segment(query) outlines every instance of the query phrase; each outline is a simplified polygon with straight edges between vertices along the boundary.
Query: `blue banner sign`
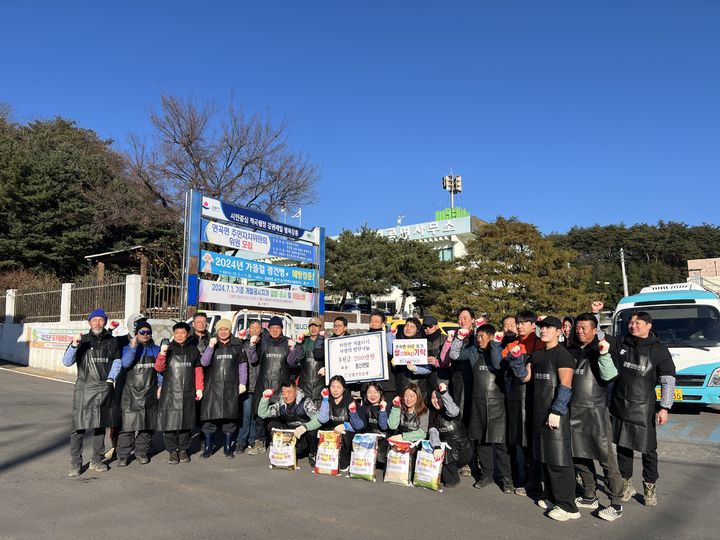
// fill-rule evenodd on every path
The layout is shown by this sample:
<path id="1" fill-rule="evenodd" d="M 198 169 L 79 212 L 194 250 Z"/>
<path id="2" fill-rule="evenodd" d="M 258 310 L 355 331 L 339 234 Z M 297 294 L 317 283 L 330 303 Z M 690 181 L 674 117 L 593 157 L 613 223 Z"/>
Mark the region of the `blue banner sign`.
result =
<path id="1" fill-rule="evenodd" d="M 301 239 L 309 241 L 316 241 L 313 233 L 300 228 L 274 221 L 269 215 L 246 208 L 229 204 L 216 199 L 203 196 L 202 201 L 202 216 L 232 222 L 245 227 L 261 230 L 297 239 Z"/>
<path id="2" fill-rule="evenodd" d="M 279 257 L 303 262 L 316 263 L 316 248 L 309 245 L 287 240 L 273 235 L 250 231 L 232 226 L 206 220 L 202 220 L 201 234 L 201 241 L 232 248 L 252 253 L 256 253 L 272 257 Z"/>
<path id="3" fill-rule="evenodd" d="M 269 264 L 240 258 L 208 251 L 202 250 L 200 258 L 200 271 L 204 273 L 221 275 L 240 278 L 245 278 L 249 280 L 312 287 L 316 286 L 316 270 Z"/>

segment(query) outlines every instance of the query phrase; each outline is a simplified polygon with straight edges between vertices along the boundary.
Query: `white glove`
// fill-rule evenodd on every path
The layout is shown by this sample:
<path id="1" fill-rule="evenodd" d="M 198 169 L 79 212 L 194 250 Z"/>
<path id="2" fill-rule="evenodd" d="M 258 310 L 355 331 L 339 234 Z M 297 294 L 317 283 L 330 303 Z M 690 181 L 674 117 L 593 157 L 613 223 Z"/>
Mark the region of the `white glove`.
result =
<path id="1" fill-rule="evenodd" d="M 610 345 L 607 341 L 603 339 L 599 343 L 599 349 L 600 355 L 604 355 L 608 353 Z"/>
<path id="2" fill-rule="evenodd" d="M 260 337 L 256 335 L 252 335 L 250 339 L 250 343 L 251 345 L 255 345 L 257 342 L 259 338 Z"/>
<path id="3" fill-rule="evenodd" d="M 417 367 L 410 361 L 408 361 L 406 365 L 407 369 L 410 371 L 414 373 L 417 372 Z"/>
<path id="4" fill-rule="evenodd" d="M 298 439 L 307 432 L 307 428 L 303 425 L 296 427 L 293 432 L 294 438 Z"/>
<path id="5" fill-rule="evenodd" d="M 325 369 L 326 368 L 322 367 L 317 371 L 318 376 L 324 377 L 325 375 Z"/>
<path id="6" fill-rule="evenodd" d="M 550 413 L 548 416 L 547 421 L 548 428 L 555 429 L 559 428 L 560 422 L 560 415 L 558 415 L 554 413 Z"/>
<path id="7" fill-rule="evenodd" d="M 238 388 L 239 389 L 238 393 L 241 394 L 245 393 L 247 389 L 246 390 L 246 385 L 242 384 L 240 384 Z"/>
<path id="8" fill-rule="evenodd" d="M 198 401 L 202 399 L 203 397 L 203 390 L 196 390 L 196 398 L 194 398 Z"/>
<path id="9" fill-rule="evenodd" d="M 80 344 L 82 335 L 80 334 L 78 334 L 74 336 L 72 340 L 72 347 L 77 348 L 79 345 Z"/>
<path id="10" fill-rule="evenodd" d="M 211 348 L 215 348 L 215 347 L 217 343 L 217 339 L 218 338 L 214 337 L 210 339 L 209 342 L 208 346 Z"/>
<path id="11" fill-rule="evenodd" d="M 345 434 L 346 430 L 345 429 L 344 424 L 339 424 L 334 428 L 334 432 L 338 434 Z"/>

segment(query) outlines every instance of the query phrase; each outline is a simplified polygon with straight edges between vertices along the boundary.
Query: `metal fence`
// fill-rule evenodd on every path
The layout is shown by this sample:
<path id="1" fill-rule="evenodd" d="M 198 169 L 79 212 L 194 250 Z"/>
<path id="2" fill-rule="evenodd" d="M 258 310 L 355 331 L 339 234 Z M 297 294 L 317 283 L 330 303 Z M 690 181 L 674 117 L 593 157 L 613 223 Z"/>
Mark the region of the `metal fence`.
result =
<path id="1" fill-rule="evenodd" d="M 15 298 L 15 321 L 28 323 L 37 322 L 47 322 L 56 321 L 60 319 L 61 299 L 61 289 L 49 290 L 18 289 Z"/>
<path id="2" fill-rule="evenodd" d="M 85 320 L 90 312 L 97 308 L 103 308 L 110 319 L 123 319 L 125 310 L 125 281 L 121 282 L 99 285 L 93 285 L 78 283 L 72 285 L 71 298 L 71 307 L 70 320 L 74 321 Z"/>
<path id="3" fill-rule="evenodd" d="M 6 297 L 6 295 L 0 295 L 0 324 L 4 324 L 5 322 Z"/>
<path id="4" fill-rule="evenodd" d="M 145 296 L 142 303 L 144 308 L 143 312 L 148 318 L 159 319 L 176 319 L 180 317 L 181 305 L 181 288 L 179 284 L 157 280 L 150 278 L 145 286 Z"/>

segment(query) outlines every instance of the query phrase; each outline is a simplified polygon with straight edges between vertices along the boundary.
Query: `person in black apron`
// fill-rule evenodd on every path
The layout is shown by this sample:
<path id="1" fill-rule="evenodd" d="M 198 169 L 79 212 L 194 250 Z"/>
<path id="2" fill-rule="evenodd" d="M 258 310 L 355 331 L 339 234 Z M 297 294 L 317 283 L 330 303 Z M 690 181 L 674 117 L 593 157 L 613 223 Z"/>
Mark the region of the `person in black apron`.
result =
<path id="1" fill-rule="evenodd" d="M 428 431 L 429 417 L 428 411 L 424 398 L 417 385 L 410 383 L 404 390 L 401 395 L 397 396 L 393 399 L 391 410 L 388 417 L 388 427 L 396 433 L 387 440 L 391 441 L 406 441 L 413 442 L 425 439 Z"/>
<path id="2" fill-rule="evenodd" d="M 318 412 L 313 402 L 304 395 L 293 380 L 289 379 L 281 383 L 281 389 L 280 396 L 273 399 L 275 393 L 273 389 L 267 389 L 262 392 L 257 415 L 266 423 L 269 434 L 274 429 L 293 429 L 296 440 L 296 452 L 298 456 L 307 452 L 308 459 L 311 467 L 314 467 L 317 445 L 317 432 L 321 424 L 318 418 Z"/>
<path id="3" fill-rule="evenodd" d="M 206 459 L 210 457 L 214 451 L 215 435 L 220 428 L 223 435 L 223 449 L 225 458 L 234 458 L 233 441 L 237 427 L 239 396 L 247 391 L 248 368 L 247 356 L 241 341 L 231 335 L 231 320 L 221 318 L 216 325 L 216 337 L 211 338 L 201 358 L 201 363 L 204 369 L 204 393 L 201 402 L 201 419 L 205 445 L 201 457 Z"/>
<path id="4" fill-rule="evenodd" d="M 514 493 L 511 475 L 510 457 L 507 450 L 506 441 L 505 374 L 501 354 L 502 332 L 496 332 L 495 327 L 489 324 L 485 324 L 476 329 L 476 343 L 479 353 L 478 361 L 473 365 L 473 383 L 471 415 L 468 429 L 470 438 L 475 441 L 475 446 L 481 471 L 480 478 L 475 482 L 474 487 L 481 489 L 494 483 L 493 474 L 496 466 L 500 475 L 500 485 L 504 493 Z"/>
<path id="5" fill-rule="evenodd" d="M 378 449 L 377 462 L 381 464 L 385 464 L 388 447 L 386 437 L 389 431 L 388 420 L 387 403 L 384 397 L 383 387 L 380 382 L 374 381 L 367 384 L 364 389 L 365 396 L 358 411 L 358 415 L 364 425 L 363 432 L 381 434 L 385 437 L 378 437 Z"/>
<path id="6" fill-rule="evenodd" d="M 160 347 L 154 343 L 151 325 L 145 321 L 137 323 L 134 335 L 122 351 L 122 365 L 125 372 L 125 383 L 121 392 L 120 403 L 122 415 L 121 427 L 118 438 L 117 453 L 118 467 L 125 467 L 128 463 L 132 451 L 140 464 L 148 464 L 153 434 L 156 425 L 159 393 L 158 389 L 162 384 L 162 376 L 155 371 L 155 361 L 160 352 Z"/>
<path id="7" fill-rule="evenodd" d="M 442 470 L 441 479 L 445 487 L 449 488 L 457 486 L 460 482 L 459 468 L 469 464 L 473 457 L 473 446 L 460 416 L 460 410 L 448 392 L 445 383 L 441 383 L 438 388 L 433 390 L 431 396 L 431 403 L 432 407 L 429 420 L 428 438 L 436 452 L 440 455 L 442 442 L 448 443 L 449 448 L 446 450 Z"/>
<path id="8" fill-rule="evenodd" d="M 536 323 L 540 328 L 540 338 L 545 344 L 545 348 L 536 351 L 530 356 L 526 379 L 533 378 L 532 437 L 533 458 L 542 465 L 545 487 L 542 498 L 536 503 L 542 508 L 550 510 L 547 516 L 557 521 L 565 521 L 581 517 L 575 502 L 575 476 L 572 455 L 572 448 L 568 408 L 572 394 L 572 382 L 575 365 L 575 360 L 565 348 L 559 345 L 562 323 L 557 317 L 549 316 Z"/>
<path id="9" fill-rule="evenodd" d="M 201 356 L 203 354 L 209 343 L 211 336 L 208 330 L 208 316 L 203 312 L 197 312 L 192 317 L 190 334 L 188 339 L 191 344 L 196 346 Z M 204 440 L 201 435 L 201 428 L 202 424 L 201 417 L 201 401 L 195 401 L 195 422 L 192 435 L 192 438 L 200 437 L 200 444 L 201 450 L 204 450 Z M 202 372 L 205 373 L 204 367 Z"/>
<path id="10" fill-rule="evenodd" d="M 76 363 L 77 369 L 77 379 L 74 386 L 72 420 L 70 439 L 71 468 L 68 475 L 74 477 L 81 474 L 83 439 L 86 430 L 93 429 L 93 454 L 90 462 L 89 469 L 96 472 L 104 472 L 109 469 L 103 461 L 105 450 L 105 430 L 119 425 L 119 411 L 113 382 L 121 370 L 121 364 L 116 340 L 105 328 L 107 317 L 103 309 L 95 309 L 88 317 L 90 333 L 76 336 L 63 355 L 62 362 L 67 368 Z"/>
<path id="11" fill-rule="evenodd" d="M 427 395 L 428 388 L 427 381 L 433 371 L 433 366 L 429 364 L 425 365 L 415 365 L 409 362 L 407 365 L 396 365 L 393 363 L 396 384 L 402 388 L 406 387 L 410 383 L 416 384 L 420 389 L 423 395 Z M 416 318 L 412 317 L 407 319 L 404 325 L 399 325 L 395 337 L 395 341 L 400 341 L 408 339 L 418 340 L 421 339 L 426 339 L 422 329 L 422 323 Z"/>
<path id="12" fill-rule="evenodd" d="M 243 454 L 248 447 L 253 447 L 255 443 L 256 431 L 257 415 L 253 408 L 254 397 L 259 370 L 259 362 L 257 356 L 256 346 L 262 334 L 262 327 L 260 321 L 254 320 L 249 322 L 247 331 L 241 337 L 243 341 L 246 354 L 248 361 L 248 375 L 247 392 L 240 395 L 239 401 L 241 422 L 236 441 L 236 454 Z"/>
<path id="13" fill-rule="evenodd" d="M 294 341 L 283 335 L 283 319 L 278 316 L 273 316 L 268 323 L 268 332 L 263 334 L 257 346 L 257 355 L 259 363 L 258 379 L 256 386 L 262 389 L 272 389 L 274 393 L 279 393 L 281 384 L 290 378 L 290 365 L 294 364 L 297 353 Z M 248 452 L 249 455 L 258 455 L 266 452 L 266 439 L 267 435 L 266 422 L 258 416 L 256 427 L 256 443 Z M 257 411 L 261 397 L 260 392 L 255 392 L 253 410 Z"/>
<path id="14" fill-rule="evenodd" d="M 325 378 L 324 337 L 319 334 L 323 324 L 320 318 L 311 318 L 308 325 L 308 334 L 298 338 L 297 353 L 296 361 L 300 363 L 300 371 L 298 385 L 304 395 L 313 401 L 318 408 L 322 400 L 321 392 L 325 386 Z"/>
<path id="15" fill-rule="evenodd" d="M 387 379 L 382 381 L 383 394 L 385 400 L 390 401 L 395 397 L 397 387 L 391 363 L 392 357 L 394 334 L 391 332 L 386 332 L 385 323 L 385 316 L 381 312 L 373 311 L 370 316 L 370 319 L 368 332 L 385 332 L 387 358 L 386 371 L 388 375 Z"/>
<path id="16" fill-rule="evenodd" d="M 427 340 L 428 346 L 428 363 L 434 368 L 428 379 L 428 388 L 437 388 L 442 382 L 449 386 L 450 374 L 449 369 L 440 367 L 439 361 L 443 345 L 446 339 L 446 335 L 442 331 L 439 325 L 437 318 L 431 315 L 426 315 L 422 321 L 422 330 Z"/>
<path id="17" fill-rule="evenodd" d="M 477 361 L 478 352 L 475 346 L 474 328 L 475 312 L 469 308 L 461 308 L 458 313 L 458 322 L 460 329 L 456 332 L 450 332 L 441 354 L 440 367 L 445 368 L 449 366 L 451 375 L 449 389 L 454 402 L 460 407 L 463 421 L 467 427 L 470 417 L 473 381 L 472 366 Z"/>
<path id="18" fill-rule="evenodd" d="M 319 411 L 318 418 L 321 423 L 321 429 L 325 431 L 333 431 L 341 436 L 341 445 L 339 455 L 339 471 L 344 472 L 349 467 L 352 448 L 352 440 L 355 432 L 360 432 L 365 426 L 358 414 L 357 407 L 347 387 L 344 377 L 338 375 L 331 378 L 328 390 L 322 393 L 323 400 Z"/>
<path id="19" fill-rule="evenodd" d="M 610 408 L 613 424 L 613 440 L 617 446 L 618 463 L 623 480 L 623 501 L 628 501 L 636 492 L 631 480 L 633 472 L 633 455 L 635 450 L 642 454 L 644 493 L 644 504 L 651 507 L 657 504 L 656 482 L 659 477 L 658 468 L 656 426 L 667 423 L 669 410 L 672 406 L 675 384 L 675 366 L 669 351 L 652 332 L 652 318 L 646 311 L 632 314 L 628 324 L 629 335 L 623 340 L 618 369 L 619 375 L 614 384 Z M 661 388 L 661 399 L 656 413 L 656 398 L 655 387 L 659 384 Z"/>
<path id="20" fill-rule="evenodd" d="M 608 387 L 618 374 L 616 366 L 619 356 L 619 349 L 616 341 L 609 335 L 601 342 L 597 336 L 597 320 L 592 313 L 582 313 L 575 320 L 574 337 L 567 348 L 576 361 L 572 387 L 573 393 L 570 409 L 570 422 L 574 465 L 583 485 L 583 495 L 576 498 L 577 507 L 594 509 L 600 506 L 596 494 L 596 478 L 594 460 L 599 462 L 604 472 L 605 490 L 610 497 L 611 505 L 598 513 L 599 517 L 612 522 L 622 515 L 622 480 L 612 444 L 612 431 L 607 397 Z"/>
<path id="21" fill-rule="evenodd" d="M 163 344 L 155 364 L 155 370 L 164 375 L 160 396 L 157 421 L 157 429 L 163 432 L 166 450 L 169 452 L 168 463 L 173 464 L 190 462 L 189 452 L 191 433 L 195 423 L 195 402 L 203 398 L 204 380 L 199 351 L 189 339 L 190 326 L 184 322 L 178 322 L 173 327 L 173 339 L 169 345 Z"/>

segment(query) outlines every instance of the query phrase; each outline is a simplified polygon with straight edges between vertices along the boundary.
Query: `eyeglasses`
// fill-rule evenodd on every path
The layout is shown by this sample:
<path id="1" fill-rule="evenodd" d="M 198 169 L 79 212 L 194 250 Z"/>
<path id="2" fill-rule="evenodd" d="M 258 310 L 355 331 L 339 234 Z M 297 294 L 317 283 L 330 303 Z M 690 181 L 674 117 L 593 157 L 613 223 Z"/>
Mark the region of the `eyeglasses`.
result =
<path id="1" fill-rule="evenodd" d="M 140 330 L 139 329 L 138 334 L 144 336 L 152 335 L 152 331 L 150 330 Z"/>

